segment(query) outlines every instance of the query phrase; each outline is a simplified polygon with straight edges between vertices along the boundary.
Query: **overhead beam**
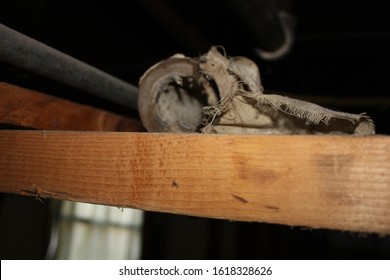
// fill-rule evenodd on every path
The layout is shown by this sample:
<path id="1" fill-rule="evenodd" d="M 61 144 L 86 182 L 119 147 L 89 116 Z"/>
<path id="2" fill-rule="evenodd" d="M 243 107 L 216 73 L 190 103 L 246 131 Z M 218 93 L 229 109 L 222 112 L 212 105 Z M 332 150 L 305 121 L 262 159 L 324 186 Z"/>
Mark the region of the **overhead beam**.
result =
<path id="1" fill-rule="evenodd" d="M 145 131 L 139 120 L 129 118 L 99 109 L 79 104 L 31 90 L 3 82 L 0 82 L 0 124 L 16 126 L 37 129 L 60 130 L 109 131 Z"/>
<path id="2" fill-rule="evenodd" d="M 298 226 L 390 234 L 390 136 L 357 137 L 347 136 L 276 136 L 173 134 L 30 131 L 0 131 L 0 192 L 34 196 L 40 199 L 51 198 L 85 202 L 196 216 L 245 221 L 273 223 Z"/>

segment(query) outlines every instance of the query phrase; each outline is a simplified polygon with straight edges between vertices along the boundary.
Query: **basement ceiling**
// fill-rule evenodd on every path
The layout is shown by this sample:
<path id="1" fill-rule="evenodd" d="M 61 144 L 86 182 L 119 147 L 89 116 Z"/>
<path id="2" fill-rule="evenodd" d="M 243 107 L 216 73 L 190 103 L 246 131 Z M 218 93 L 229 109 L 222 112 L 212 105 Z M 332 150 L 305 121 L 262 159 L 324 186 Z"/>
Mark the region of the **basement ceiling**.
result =
<path id="1" fill-rule="evenodd" d="M 390 64 L 390 25 L 387 18 L 387 7 L 384 1 L 321 0 L 317 1 L 301 0 L 273 0 L 278 12 L 285 11 L 294 18 L 294 42 L 288 54 L 276 60 L 266 60 L 258 56 L 255 51 L 259 43 L 272 41 L 272 34 L 257 32 L 269 18 L 260 7 L 271 0 L 213 0 L 182 1 L 178 0 L 96 1 L 61 0 L 57 1 L 39 0 L 3 0 L 0 9 L 0 23 L 16 30 L 135 85 L 143 73 L 153 64 L 176 53 L 182 53 L 188 56 L 198 56 L 204 53 L 213 45 L 223 46 L 229 56 L 245 56 L 255 61 L 260 69 L 264 89 L 283 92 L 287 95 L 311 101 L 332 109 L 354 113 L 366 112 L 376 122 L 377 133 L 390 134 L 390 124 L 385 120 L 389 118 Z M 0 63 L 0 78 L 6 81 L 125 115 L 137 117 L 137 113 L 44 79 L 31 73 L 26 73 Z M 249 10 L 253 22 L 259 22 L 257 29 L 251 29 L 245 16 L 240 15 L 238 10 Z"/>
<path id="2" fill-rule="evenodd" d="M 386 1 L 320 0 L 282 0 L 274 1 L 279 11 L 286 11 L 295 18 L 295 40 L 290 53 L 277 60 L 264 60 L 255 53 L 259 38 L 237 14 L 237 3 L 247 4 L 253 1 L 201 0 L 137 0 L 133 1 L 101 0 L 2 0 L 0 6 L 0 23 L 16 30 L 135 85 L 141 76 L 151 65 L 176 53 L 183 53 L 189 56 L 198 56 L 204 53 L 213 45 L 223 45 L 229 56 L 247 56 L 258 64 L 261 72 L 263 85 L 266 89 L 282 91 L 287 95 L 300 95 L 309 100 L 324 100 L 328 97 L 335 97 L 332 102 L 324 104 L 338 110 L 354 113 L 367 112 L 375 121 L 378 133 L 389 134 L 390 50 L 390 28 Z M 365 238 L 347 233 L 331 231 L 291 229 L 290 227 L 256 223 L 234 223 L 227 221 L 191 218 L 158 213 L 148 213 L 145 222 L 144 258 L 158 259 L 163 258 L 276 258 L 389 258 L 390 239 L 371 235 Z M 51 94 L 133 117 L 134 113 L 30 73 L 0 63 L 0 80 L 15 83 Z M 29 222 L 41 219 L 45 214 L 30 208 L 41 205 L 31 199 L 25 209 L 15 209 L 24 214 L 36 213 L 38 217 L 27 216 Z M 38 232 L 34 241 L 22 243 L 23 248 L 44 243 L 44 233 Z M 13 245 L 11 249 L 17 258 L 22 253 L 14 248 L 16 244 L 4 239 L 8 243 Z M 44 224 L 33 223 L 27 230 L 42 229 Z M 24 249 L 25 258 L 35 258 L 31 250 Z M 15 212 L 11 212 L 8 223 L 16 223 L 14 218 Z M 14 196 L 9 205 L 16 205 Z"/>
<path id="3" fill-rule="evenodd" d="M 388 50 L 390 46 L 390 27 L 387 17 L 387 10 L 383 1 L 352 1 L 348 0 L 316 1 L 275 1 L 279 10 L 286 10 L 296 19 L 295 42 L 291 51 L 287 56 L 276 61 L 264 61 L 254 53 L 255 41 L 254 34 L 250 32 L 236 12 L 232 3 L 237 1 L 208 1 L 204 0 L 190 1 L 171 0 L 107 1 L 87 1 L 69 0 L 65 1 L 29 0 L 3 0 L 0 9 L 0 22 L 12 28 L 136 85 L 140 76 L 150 66 L 156 62 L 178 52 L 193 56 L 197 56 L 207 51 L 211 45 L 223 45 L 228 55 L 244 55 L 254 60 L 260 67 L 265 88 L 308 95 L 386 96 L 390 86 L 390 62 Z M 246 1 L 239 1 L 244 5 Z"/>

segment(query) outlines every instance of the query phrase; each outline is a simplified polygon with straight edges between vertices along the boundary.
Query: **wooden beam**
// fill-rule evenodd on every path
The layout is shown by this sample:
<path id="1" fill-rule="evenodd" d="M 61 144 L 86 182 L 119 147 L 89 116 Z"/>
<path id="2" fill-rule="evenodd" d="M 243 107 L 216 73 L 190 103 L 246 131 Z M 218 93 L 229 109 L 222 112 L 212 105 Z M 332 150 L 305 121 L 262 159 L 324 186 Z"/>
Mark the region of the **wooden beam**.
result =
<path id="1" fill-rule="evenodd" d="M 139 121 L 134 119 L 124 117 L 102 110 L 79 104 L 13 85 L 4 82 L 0 82 L 0 123 L 37 129 L 58 130 L 111 131 L 144 131 L 144 129 Z"/>
<path id="2" fill-rule="evenodd" d="M 0 191 L 18 194 L 35 196 L 40 199 L 51 198 L 86 202 L 197 216 L 236 220 L 264 222 L 300 226 L 390 234 L 390 136 L 359 137 L 347 136 L 276 136 L 175 134 L 123 133 L 28 131 L 0 131 Z"/>

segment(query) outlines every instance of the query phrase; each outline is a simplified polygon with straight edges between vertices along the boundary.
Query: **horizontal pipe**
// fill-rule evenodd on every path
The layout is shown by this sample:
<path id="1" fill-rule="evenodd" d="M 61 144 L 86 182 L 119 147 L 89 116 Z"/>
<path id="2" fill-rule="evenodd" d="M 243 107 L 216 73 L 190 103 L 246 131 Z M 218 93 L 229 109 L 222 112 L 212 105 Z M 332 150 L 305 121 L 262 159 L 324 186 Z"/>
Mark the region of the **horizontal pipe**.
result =
<path id="1" fill-rule="evenodd" d="M 0 61 L 4 62 L 40 75 L 99 97 L 111 102 L 133 110 L 137 111 L 138 88 L 96 68 L 57 50 L 33 39 L 5 26 L 0 23 Z"/>

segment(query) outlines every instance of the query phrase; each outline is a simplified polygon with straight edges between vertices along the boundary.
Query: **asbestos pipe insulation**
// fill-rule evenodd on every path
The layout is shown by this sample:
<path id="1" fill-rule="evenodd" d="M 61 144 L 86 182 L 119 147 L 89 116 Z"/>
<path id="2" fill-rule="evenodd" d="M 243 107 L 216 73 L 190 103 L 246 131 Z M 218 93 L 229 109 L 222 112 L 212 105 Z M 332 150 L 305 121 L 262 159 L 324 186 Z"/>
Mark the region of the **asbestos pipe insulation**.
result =
<path id="1" fill-rule="evenodd" d="M 330 110 L 312 103 L 275 94 L 264 94 L 257 65 L 249 59 L 244 57 L 235 57 L 231 58 L 220 52 L 217 47 L 212 47 L 207 53 L 197 58 L 186 57 L 182 54 L 177 54 L 156 64 L 147 70 L 141 78 L 139 86 L 139 110 L 141 121 L 148 132 L 203 133 L 236 134 L 330 134 L 371 135 L 375 134 L 375 127 L 373 122 L 365 113 L 355 114 Z"/>
<path id="2" fill-rule="evenodd" d="M 138 88 L 94 67 L 72 57 L 16 31 L 0 24 L 0 61 L 10 64 L 37 74 L 83 91 L 132 110 L 137 111 Z"/>
<path id="3" fill-rule="evenodd" d="M 146 71 L 140 80 L 138 105 L 140 118 L 144 127 L 150 132 L 164 132 L 187 133 L 196 132 L 201 120 L 201 113 L 204 106 L 217 104 L 218 98 L 208 80 L 203 77 L 199 70 L 198 61 L 180 54 L 177 54 L 156 64 Z"/>

